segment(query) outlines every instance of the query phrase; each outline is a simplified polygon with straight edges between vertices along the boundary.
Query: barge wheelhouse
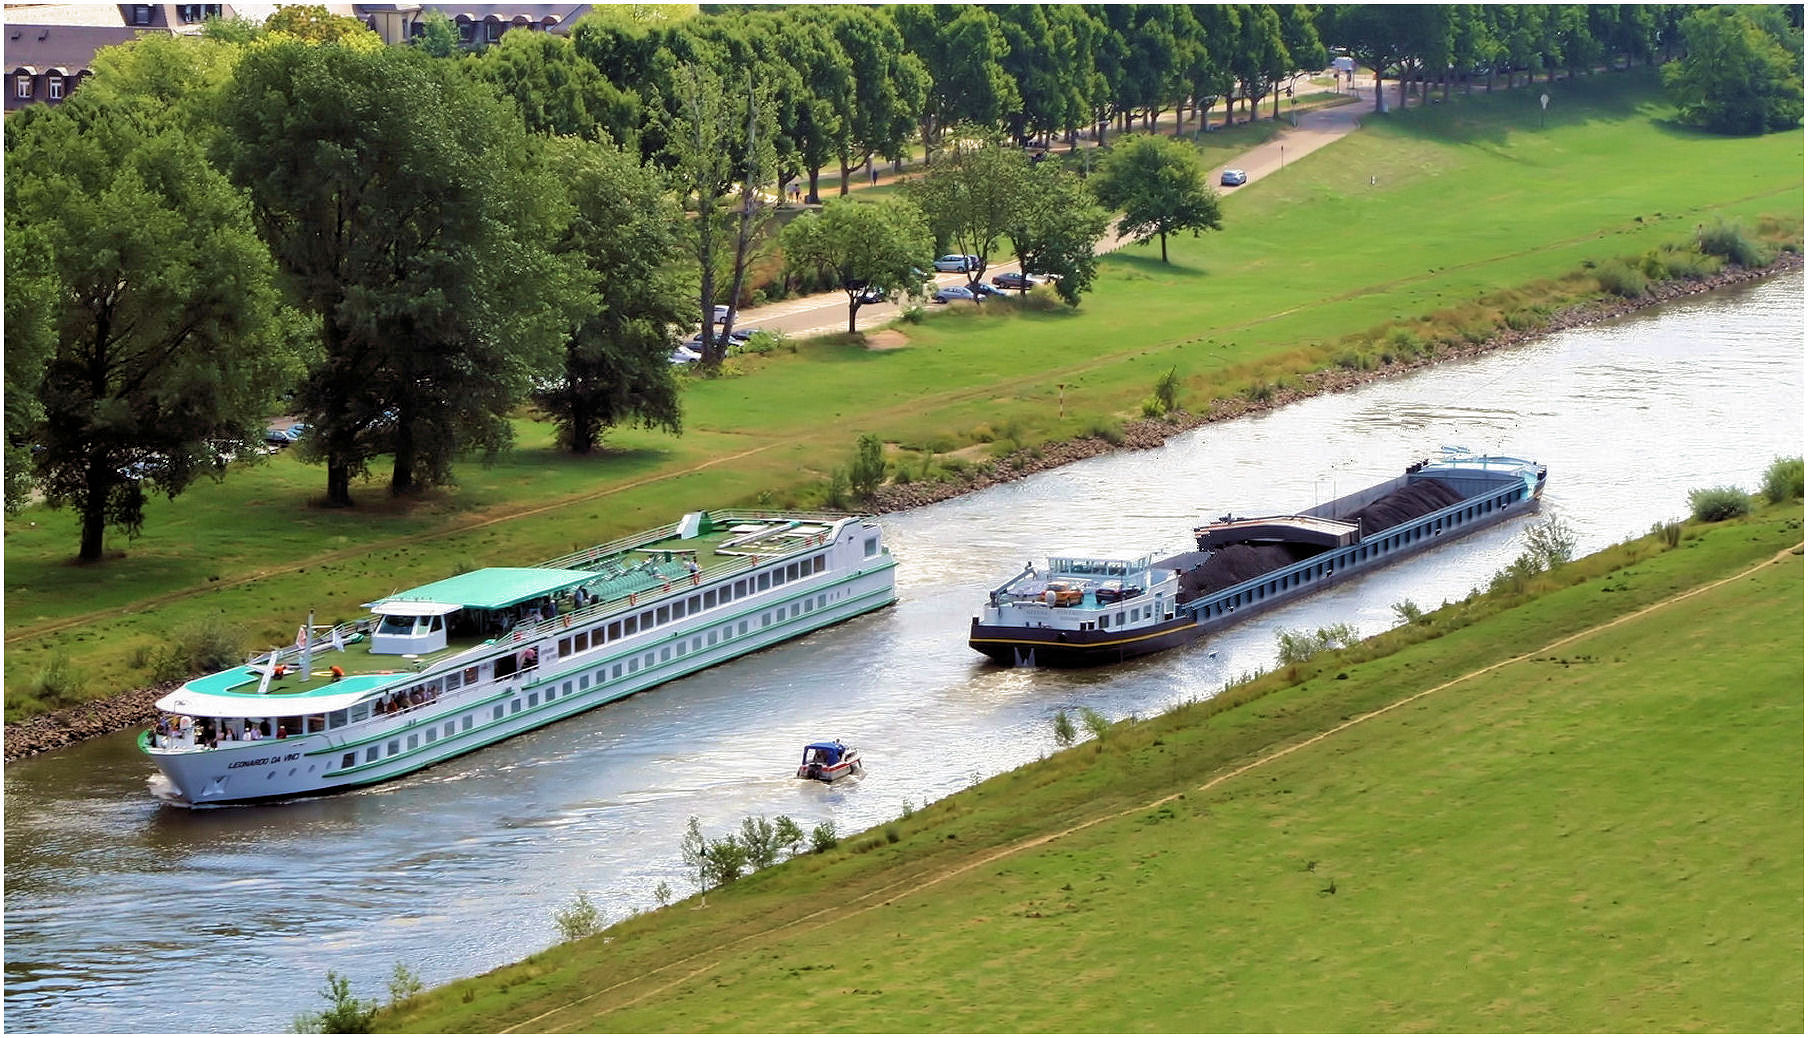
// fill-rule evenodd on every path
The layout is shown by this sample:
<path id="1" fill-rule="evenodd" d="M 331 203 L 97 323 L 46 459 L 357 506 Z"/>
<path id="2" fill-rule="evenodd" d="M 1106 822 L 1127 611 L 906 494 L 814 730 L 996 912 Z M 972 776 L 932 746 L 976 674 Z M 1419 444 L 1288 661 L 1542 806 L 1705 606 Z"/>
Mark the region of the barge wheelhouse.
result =
<path id="1" fill-rule="evenodd" d="M 183 801 L 195 805 L 299 796 L 383 781 L 895 602 L 894 563 L 877 524 L 865 517 L 749 512 L 699 512 L 677 522 L 532 567 L 479 569 L 369 602 L 370 615 L 356 622 L 298 632 L 297 644 L 261 656 L 252 663 L 189 681 L 157 703 L 159 719 L 138 741 Z"/>
<path id="2" fill-rule="evenodd" d="M 1104 559 L 1050 558 L 1041 570 L 1033 564 L 992 591 L 970 628 L 969 647 L 1007 665 L 1073 666 L 1112 663 L 1178 646 L 1251 614 L 1307 595 L 1334 583 L 1535 508 L 1545 486 L 1546 467 L 1522 459 L 1486 456 L 1454 456 L 1411 464 L 1402 475 L 1296 514 L 1245 518 L 1228 515 L 1193 531 L 1198 549 L 1166 558 Z"/>

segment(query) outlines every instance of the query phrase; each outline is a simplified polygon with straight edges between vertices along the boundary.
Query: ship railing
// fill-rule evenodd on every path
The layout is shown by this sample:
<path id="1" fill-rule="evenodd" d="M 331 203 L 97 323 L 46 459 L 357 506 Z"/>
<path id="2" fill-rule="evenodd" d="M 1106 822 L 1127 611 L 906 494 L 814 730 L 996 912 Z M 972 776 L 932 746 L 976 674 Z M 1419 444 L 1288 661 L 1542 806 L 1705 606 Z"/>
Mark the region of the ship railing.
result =
<path id="1" fill-rule="evenodd" d="M 591 547 L 541 563 L 538 568 L 559 569 L 570 569 L 585 568 L 645 544 L 675 535 L 681 526 L 680 520 L 668 524 Z"/>
<path id="2" fill-rule="evenodd" d="M 540 563 L 537 568 L 562 569 L 584 568 L 629 551 L 676 535 L 682 527 L 682 519 L 584 549 Z M 864 513 L 817 511 L 776 511 L 738 508 L 709 511 L 710 516 L 717 521 L 749 520 L 766 521 L 799 520 L 832 524 L 844 519 L 869 517 Z"/>

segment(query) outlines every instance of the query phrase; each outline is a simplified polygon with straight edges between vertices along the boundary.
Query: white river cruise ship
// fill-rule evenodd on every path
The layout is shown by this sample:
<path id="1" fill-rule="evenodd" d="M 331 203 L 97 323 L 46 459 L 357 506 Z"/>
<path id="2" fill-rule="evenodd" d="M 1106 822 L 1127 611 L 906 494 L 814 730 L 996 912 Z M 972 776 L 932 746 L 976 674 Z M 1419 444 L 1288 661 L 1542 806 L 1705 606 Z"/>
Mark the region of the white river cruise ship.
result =
<path id="1" fill-rule="evenodd" d="M 158 702 L 159 720 L 138 740 L 180 800 L 193 806 L 295 797 L 385 781 L 716 664 L 894 603 L 894 563 L 876 522 L 867 517 L 720 511 L 692 513 L 672 524 L 529 568 L 483 568 L 369 602 L 370 616 L 354 622 L 299 631 L 296 644 L 227 670 L 191 680 Z"/>

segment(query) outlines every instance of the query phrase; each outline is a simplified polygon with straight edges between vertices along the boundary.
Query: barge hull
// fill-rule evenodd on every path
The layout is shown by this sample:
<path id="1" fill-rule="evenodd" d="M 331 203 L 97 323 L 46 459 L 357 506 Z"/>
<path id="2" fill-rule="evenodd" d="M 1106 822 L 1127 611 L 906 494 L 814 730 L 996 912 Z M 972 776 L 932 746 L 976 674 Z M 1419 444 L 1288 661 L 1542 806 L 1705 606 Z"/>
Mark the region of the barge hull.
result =
<path id="1" fill-rule="evenodd" d="M 1153 627 L 1132 631 L 1078 631 L 1050 628 L 1027 628 L 983 625 L 976 617 L 972 622 L 968 645 L 998 662 L 1007 665 L 1074 667 L 1115 663 L 1177 647 L 1201 636 L 1207 629 L 1188 617 L 1178 617 Z"/>
<path id="2" fill-rule="evenodd" d="M 1544 487 L 1545 469 L 1519 462 L 1523 477 L 1489 470 L 1489 463 L 1518 459 L 1480 459 L 1479 468 L 1449 476 L 1439 471 L 1439 480 L 1450 479 L 1468 495 L 1455 502 L 1354 541 L 1275 568 L 1228 587 L 1217 588 L 1175 606 L 1173 618 L 1141 629 L 1079 630 L 1049 626 L 989 625 L 973 619 L 969 647 L 1004 665 L 1087 666 L 1114 663 L 1184 644 L 1264 610 L 1286 604 L 1358 575 L 1536 509 Z M 1299 514 L 1327 519 L 1355 511 L 1411 484 L 1417 465 L 1407 473 Z M 1183 569 L 1197 565 L 1186 553 L 1155 565 Z"/>

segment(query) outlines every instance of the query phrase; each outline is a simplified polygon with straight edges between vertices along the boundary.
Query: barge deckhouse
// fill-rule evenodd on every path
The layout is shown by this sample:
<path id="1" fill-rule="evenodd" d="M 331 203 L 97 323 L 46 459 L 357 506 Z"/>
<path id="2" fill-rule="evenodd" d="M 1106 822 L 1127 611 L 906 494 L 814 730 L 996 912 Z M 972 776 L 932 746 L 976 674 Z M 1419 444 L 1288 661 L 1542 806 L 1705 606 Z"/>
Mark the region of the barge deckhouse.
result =
<path id="1" fill-rule="evenodd" d="M 1411 464 L 1403 475 L 1293 515 L 1241 518 L 1230 516 L 1195 529 L 1196 550 L 1157 560 L 1151 554 L 1132 559 L 1053 557 L 1039 570 L 1033 563 L 994 590 L 970 626 L 970 647 L 1006 665 L 1071 666 L 1116 662 L 1178 646 L 1260 610 L 1288 602 L 1360 573 L 1535 508 L 1545 484 L 1546 467 L 1517 458 L 1453 456 Z"/>
<path id="2" fill-rule="evenodd" d="M 189 681 L 157 703 L 158 722 L 138 740 L 182 800 L 194 805 L 301 796 L 387 780 L 739 656 L 894 603 L 894 563 L 877 524 L 866 517 L 724 511 L 692 513 L 669 525 L 532 567 L 479 569 L 369 602 L 370 616 L 355 622 L 298 633 L 297 644 L 256 658 L 255 662 Z"/>

